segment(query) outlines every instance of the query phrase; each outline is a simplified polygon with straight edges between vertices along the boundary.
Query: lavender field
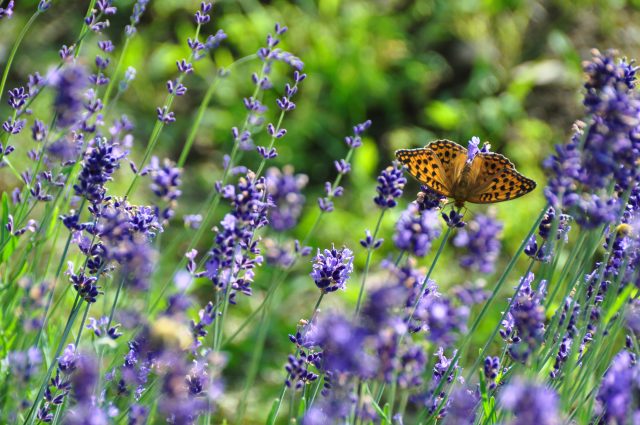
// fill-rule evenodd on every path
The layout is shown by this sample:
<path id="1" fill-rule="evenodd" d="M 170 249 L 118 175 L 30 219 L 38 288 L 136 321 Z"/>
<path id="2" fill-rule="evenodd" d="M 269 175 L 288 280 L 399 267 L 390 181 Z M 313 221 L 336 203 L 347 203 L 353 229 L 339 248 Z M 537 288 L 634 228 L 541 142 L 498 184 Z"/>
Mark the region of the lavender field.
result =
<path id="1" fill-rule="evenodd" d="M 157 0 L 0 0 L 0 424 L 458 424 L 483 425 L 640 424 L 640 96 L 638 74 L 640 4 L 633 1 L 521 1 L 247 0 L 193 1 Z"/>

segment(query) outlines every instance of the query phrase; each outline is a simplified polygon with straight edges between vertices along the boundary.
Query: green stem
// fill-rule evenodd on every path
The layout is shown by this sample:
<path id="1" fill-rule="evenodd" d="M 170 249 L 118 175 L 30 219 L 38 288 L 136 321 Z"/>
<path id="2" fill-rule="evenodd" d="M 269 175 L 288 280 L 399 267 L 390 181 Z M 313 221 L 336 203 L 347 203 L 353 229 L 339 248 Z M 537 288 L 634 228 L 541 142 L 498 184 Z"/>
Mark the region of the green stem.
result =
<path id="1" fill-rule="evenodd" d="M 0 101 L 2 97 L 9 72 L 18 49 L 26 34 L 41 12 L 38 8 L 24 26 L 18 36 L 13 46 L 6 63 L 0 83 Z"/>
<path id="2" fill-rule="evenodd" d="M 103 109 L 107 109 L 110 100 L 110 96 L 119 74 L 120 73 L 124 58 L 128 50 L 131 37 L 127 36 L 124 44 L 117 61 L 115 68 L 108 85 L 103 96 Z"/>
<path id="3" fill-rule="evenodd" d="M 90 4 L 88 8 L 85 16 L 85 20 L 83 20 L 83 26 L 80 34 L 79 39 L 76 44 L 76 47 L 74 53 L 74 59 L 78 57 L 80 52 L 83 40 L 87 33 L 88 33 L 89 29 L 86 23 L 86 19 L 90 17 L 93 11 L 96 0 L 91 0 Z"/>
<path id="4" fill-rule="evenodd" d="M 35 418 L 34 413 L 43 397 L 45 388 L 48 384 L 53 370 L 56 365 L 56 360 L 59 356 L 66 341 L 82 304 L 79 293 L 77 294 L 65 326 L 62 337 L 61 337 L 50 365 L 43 379 L 37 395 L 25 420 L 25 423 L 32 424 Z"/>
<path id="5" fill-rule="evenodd" d="M 145 150 L 142 161 L 140 162 L 139 167 L 141 169 L 145 166 L 156 145 L 165 123 L 159 117 L 153 129 Z M 125 198 L 129 198 L 134 189 L 140 175 L 140 173 L 136 172 L 132 181 L 125 194 Z M 176 96 L 175 92 L 173 93 L 168 93 L 165 99 L 163 106 L 168 111 L 169 111 Z M 194 40 L 197 40 L 201 29 L 201 24 L 198 24 L 194 36 Z M 181 73 L 177 80 L 176 86 L 182 83 L 185 77 L 185 73 Z M 187 60 L 189 62 L 193 61 L 194 54 L 192 51 Z"/>
<path id="6" fill-rule="evenodd" d="M 354 316 L 357 318 L 359 314 L 366 281 L 373 251 L 373 245 L 375 244 L 377 235 L 379 231 L 383 217 L 387 209 L 383 208 L 380 213 L 378 218 L 374 232 L 372 235 L 372 240 L 371 244 L 367 248 L 367 256 L 363 273 L 363 276 L 357 300 L 355 312 Z"/>
<path id="7" fill-rule="evenodd" d="M 435 256 L 426 275 L 421 285 L 419 294 L 415 301 L 408 318 L 406 322 L 410 323 L 425 292 L 431 275 L 444 248 L 450 236 L 452 228 L 448 226 L 446 231 L 441 241 Z M 399 346 L 406 332 L 400 337 Z"/>
<path id="8" fill-rule="evenodd" d="M 524 274 L 515 290 L 514 294 L 509 300 L 509 302 L 506 308 L 503 312 L 500 319 L 477 357 L 471 369 L 467 374 L 467 380 L 470 380 L 481 361 L 483 361 L 489 346 L 493 341 L 499 331 L 502 324 L 510 310 L 514 302 L 517 297 L 517 295 L 531 270 L 535 260 L 531 260 L 526 272 Z"/>
<path id="9" fill-rule="evenodd" d="M 124 285 L 125 279 L 123 275 L 118 286 L 115 296 L 110 312 L 109 318 L 107 326 L 107 330 L 110 328 L 114 315 L 116 307 L 119 297 L 119 295 Z"/>
<path id="10" fill-rule="evenodd" d="M 280 409 L 283 399 L 286 393 L 287 387 L 286 385 L 283 385 L 280 395 L 277 402 L 275 410 L 274 421 L 277 420 L 278 413 Z M 326 293 L 322 292 L 321 293 L 313 309 L 311 320 L 309 320 L 308 325 L 310 325 L 314 321 L 318 311 L 318 309 L 322 301 L 325 294 Z M 299 354 L 299 349 L 297 349 L 295 355 Z M 296 393 L 292 389 L 292 393 Z"/>
<path id="11" fill-rule="evenodd" d="M 79 327 L 77 336 L 75 342 L 76 352 L 78 349 L 78 347 L 82 333 L 83 333 L 84 325 L 86 321 L 91 303 L 86 302 L 86 306 L 85 311 Z"/>

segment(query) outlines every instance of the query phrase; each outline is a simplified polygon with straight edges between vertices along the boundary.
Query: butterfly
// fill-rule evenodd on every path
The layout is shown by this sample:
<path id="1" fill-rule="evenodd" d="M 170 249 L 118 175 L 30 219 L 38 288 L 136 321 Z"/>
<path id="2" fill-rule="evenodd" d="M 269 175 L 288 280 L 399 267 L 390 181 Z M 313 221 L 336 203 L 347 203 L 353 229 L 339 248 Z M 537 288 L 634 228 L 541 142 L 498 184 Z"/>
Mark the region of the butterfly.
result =
<path id="1" fill-rule="evenodd" d="M 469 162 L 467 149 L 450 140 L 436 140 L 423 148 L 398 150 L 395 154 L 397 159 L 407 167 L 409 173 L 422 184 L 427 186 L 439 194 L 454 199 L 455 206 L 461 208 L 467 202 L 482 204 L 501 202 L 520 197 L 532 191 L 537 186 L 534 181 L 517 172 L 512 162 L 501 154 L 485 152 L 478 152 Z"/>

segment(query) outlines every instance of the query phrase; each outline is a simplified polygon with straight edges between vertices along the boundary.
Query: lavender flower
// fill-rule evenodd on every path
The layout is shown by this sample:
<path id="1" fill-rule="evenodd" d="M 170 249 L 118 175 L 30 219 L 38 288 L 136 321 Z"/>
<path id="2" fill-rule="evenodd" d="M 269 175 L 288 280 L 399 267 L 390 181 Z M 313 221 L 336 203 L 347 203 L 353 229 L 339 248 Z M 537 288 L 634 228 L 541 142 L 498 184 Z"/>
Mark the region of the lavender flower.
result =
<path id="1" fill-rule="evenodd" d="M 150 0 L 137 0 L 133 8 L 133 12 L 130 18 L 130 22 L 125 28 L 125 33 L 129 38 L 136 33 L 136 27 L 139 23 L 140 19 L 146 8 L 146 7 Z"/>
<path id="2" fill-rule="evenodd" d="M 344 248 L 337 250 L 333 245 L 330 250 L 326 249 L 321 253 L 319 249 L 314 259 L 313 270 L 310 274 L 318 288 L 325 293 L 333 292 L 339 289 L 345 290 L 346 282 L 349 278 L 353 270 L 353 254 L 351 250 Z"/>
<path id="3" fill-rule="evenodd" d="M 598 404 L 596 411 L 601 416 L 603 423 L 625 423 L 630 416 L 630 410 L 633 399 L 633 390 L 638 391 L 640 388 L 638 381 L 640 374 L 638 367 L 633 364 L 633 357 L 628 351 L 621 351 L 615 356 L 603 378 L 596 397 Z"/>
<path id="4" fill-rule="evenodd" d="M 462 214 L 452 208 L 449 214 L 443 213 L 441 215 L 448 227 L 453 228 L 462 228 L 467 224 L 463 220 L 463 214 Z"/>
<path id="5" fill-rule="evenodd" d="M 269 197 L 265 197 L 265 177 L 256 178 L 250 171 L 245 178 L 241 178 L 236 186 L 217 187 L 223 197 L 230 201 L 232 208 L 232 212 L 226 215 L 220 223 L 221 227 L 217 232 L 213 247 L 209 253 L 209 258 L 205 264 L 205 270 L 195 275 L 199 277 L 207 277 L 219 289 L 231 291 L 230 302 L 235 304 L 235 295 L 238 291 L 248 295 L 252 294 L 251 285 L 254 274 L 253 268 L 262 263 L 263 258 L 258 243 L 254 238 L 256 231 L 268 223 L 266 216 L 271 203 Z"/>
<path id="6" fill-rule="evenodd" d="M 383 239 L 374 239 L 369 229 L 365 230 L 365 238 L 360 240 L 360 244 L 365 248 L 368 249 L 372 249 L 374 250 L 379 248 L 383 242 Z"/>
<path id="7" fill-rule="evenodd" d="M 415 203 L 418 207 L 420 211 L 428 210 L 439 209 L 442 202 L 447 199 L 430 188 L 426 186 L 421 186 L 420 191 L 417 196 Z"/>
<path id="8" fill-rule="evenodd" d="M 439 220 L 438 215 L 434 210 L 427 210 L 420 212 L 418 207 L 411 203 L 402 214 L 396 225 L 396 230 L 393 239 L 396 247 L 418 257 L 423 257 L 427 255 L 431 247 L 432 242 L 440 236 L 441 230 L 441 224 Z"/>
<path id="9" fill-rule="evenodd" d="M 318 204 L 322 212 L 329 212 L 333 211 L 334 207 L 332 200 L 333 198 L 342 196 L 343 192 L 343 188 L 339 186 L 334 187 L 330 182 L 325 182 L 325 190 L 326 196 L 324 197 L 318 198 Z M 348 136 L 345 138 L 345 142 L 349 147 L 351 152 L 362 145 L 361 135 L 370 127 L 372 121 L 368 120 L 353 127 L 353 136 Z M 348 162 L 345 158 L 342 167 L 343 169 Z M 351 153 L 347 155 L 350 157 Z M 337 179 L 335 185 L 338 181 Z"/>
<path id="10" fill-rule="evenodd" d="M 42 355 L 39 349 L 35 347 L 31 347 L 25 351 L 15 351 L 9 352 L 7 358 L 11 373 L 11 374 L 17 382 L 28 383 L 37 371 L 39 366 L 42 362 Z"/>
<path id="11" fill-rule="evenodd" d="M 93 204 L 97 204 L 103 201 L 106 194 L 105 183 L 112 179 L 112 175 L 119 166 L 119 160 L 123 157 L 114 150 L 114 146 L 110 145 L 105 139 L 96 139 L 96 144 L 88 149 L 85 155 L 81 172 L 78 178 L 78 183 L 74 185 L 74 189 L 77 195 L 83 196 Z"/>
<path id="12" fill-rule="evenodd" d="M 24 87 L 18 87 L 8 91 L 8 97 L 9 95 L 8 103 L 11 108 L 17 111 L 23 108 L 27 101 L 30 95 L 25 89 Z"/>
<path id="13" fill-rule="evenodd" d="M 553 256 L 548 240 L 556 219 L 556 212 L 554 208 L 550 207 L 545 214 L 538 228 L 538 234 L 542 239 L 542 244 L 538 245 L 535 235 L 532 236 L 524 251 L 526 255 L 537 261 L 548 262 Z M 555 239 L 568 242 L 568 234 L 571 228 L 570 224 L 572 217 L 566 214 L 559 214 L 557 218 L 558 221 L 556 231 Z"/>
<path id="14" fill-rule="evenodd" d="M 616 61 L 615 52 L 610 51 L 603 54 L 594 49 L 592 60 L 583 64 L 586 76 L 584 105 L 589 119 L 585 124 L 580 123 L 574 127 L 574 135 L 566 146 L 556 148 L 556 154 L 547 159 L 544 166 L 551 172 L 551 178 L 545 194 L 550 203 L 556 207 L 579 207 L 575 218 L 580 224 L 595 227 L 615 220 L 617 208 L 621 207 L 605 194 L 612 178 L 621 190 L 625 190 L 637 180 L 637 169 L 635 165 L 640 157 L 640 122 L 638 118 L 640 111 L 640 96 L 635 89 L 636 72 L 637 68 L 623 59 Z"/>
<path id="15" fill-rule="evenodd" d="M 96 360 L 86 355 L 82 355 L 78 357 L 78 364 L 77 368 L 72 375 L 70 380 L 73 397 L 76 404 L 70 407 L 64 419 L 64 424 L 75 425 L 87 424 L 87 418 L 91 418 L 91 424 L 100 425 L 107 425 L 109 422 L 107 415 L 97 404 L 94 394 L 98 383 L 98 366 Z"/>
<path id="16" fill-rule="evenodd" d="M 394 208 L 397 204 L 396 199 L 402 196 L 404 186 L 407 181 L 404 175 L 402 168 L 395 164 L 392 166 L 388 167 L 381 172 L 377 179 L 378 184 L 376 188 L 378 194 L 374 199 L 375 204 L 383 208 Z"/>
<path id="17" fill-rule="evenodd" d="M 452 300 L 437 292 L 437 287 L 431 279 L 427 284 L 427 289 L 420 300 L 415 310 L 410 327 L 413 332 L 424 330 L 427 339 L 441 345 L 450 346 L 455 340 L 455 332 L 465 332 L 469 309 L 467 306 L 455 306 Z M 414 290 L 421 290 L 418 286 Z M 413 296 L 418 296 L 419 292 Z"/>
<path id="18" fill-rule="evenodd" d="M 110 327 L 109 318 L 106 316 L 104 316 L 99 319 L 96 319 L 92 317 L 89 318 L 89 322 L 86 326 L 87 329 L 91 329 L 96 337 L 100 338 L 104 336 L 114 340 L 118 339 L 123 334 L 119 330 L 120 324 L 116 324 Z"/>
<path id="19" fill-rule="evenodd" d="M 39 421 L 46 422 L 50 422 L 54 419 L 53 409 L 63 404 L 70 390 L 71 386 L 69 379 L 69 375 L 76 369 L 78 362 L 78 356 L 76 352 L 76 348 L 74 344 L 69 344 L 64 350 L 62 354 L 57 360 L 57 368 L 55 377 L 51 379 L 45 389 L 42 402 L 36 413 L 36 417 Z"/>
<path id="20" fill-rule="evenodd" d="M 534 276 L 532 272 L 520 279 L 520 288 L 517 292 L 505 319 L 502 324 L 504 328 L 500 330 L 501 337 L 509 344 L 509 354 L 515 361 L 526 362 L 533 349 L 541 342 L 544 336 L 544 324 L 545 318 L 543 302 L 544 299 L 546 282 L 541 282 L 537 292 L 531 286 L 534 280 Z"/>
<path id="21" fill-rule="evenodd" d="M 461 248 L 465 248 L 466 252 L 459 258 L 459 263 L 462 268 L 480 271 L 482 273 L 493 273 L 495 267 L 495 263 L 500 253 L 501 245 L 499 237 L 503 228 L 503 224 L 490 215 L 476 214 L 472 220 L 468 222 L 467 226 L 459 231 L 453 241 L 455 246 Z"/>
<path id="22" fill-rule="evenodd" d="M 273 229 L 277 231 L 285 231 L 295 227 L 301 214 L 305 199 L 301 191 L 307 185 L 308 177 L 304 174 L 294 174 L 293 168 L 289 166 L 284 166 L 282 172 L 274 167 L 269 168 L 266 173 L 266 182 L 267 192 L 271 196 L 274 206 L 270 211 L 270 224 Z"/>
<path id="23" fill-rule="evenodd" d="M 177 200 L 182 194 L 180 189 L 182 169 L 176 167 L 174 163 L 168 159 L 164 159 L 161 165 L 157 157 L 153 156 L 148 167 L 141 171 L 140 175 L 149 175 L 152 182 L 150 187 L 154 194 L 163 202 L 163 206 L 155 205 L 155 215 L 161 219 L 164 225 L 174 216 L 174 211 L 177 204 Z"/>
<path id="24" fill-rule="evenodd" d="M 48 131 L 48 129 L 46 125 L 41 121 L 36 119 L 32 127 L 32 137 L 34 141 L 39 142 L 43 141 L 47 135 Z"/>
<path id="25" fill-rule="evenodd" d="M 500 371 L 500 361 L 499 357 L 493 357 L 487 356 L 484 361 L 484 375 L 486 382 L 487 380 L 489 390 L 492 390 L 496 388 L 496 380 Z"/>
<path id="26" fill-rule="evenodd" d="M 71 127 L 81 120 L 81 112 L 83 108 L 83 93 L 88 81 L 88 77 L 84 68 L 80 66 L 68 64 L 59 71 L 55 71 L 49 79 L 51 84 L 56 88 L 56 94 L 53 106 L 57 117 L 56 122 L 57 126 L 64 128 Z"/>
<path id="27" fill-rule="evenodd" d="M 376 359 L 366 354 L 364 347 L 367 332 L 355 325 L 343 316 L 336 314 L 325 314 L 316 323 L 312 323 L 304 338 L 304 347 L 318 347 L 322 349 L 322 354 L 320 366 L 322 370 L 334 373 L 348 373 L 366 378 L 371 375 L 375 369 Z"/>
<path id="28" fill-rule="evenodd" d="M 0 8 L 0 19 L 6 18 L 10 20 L 13 14 L 14 10 L 13 10 L 15 5 L 14 0 L 10 0 L 7 5 L 3 8 Z"/>
<path id="29" fill-rule="evenodd" d="M 503 389 L 500 394 L 499 402 L 501 406 L 516 416 L 508 423 L 511 425 L 527 425 L 531 424 L 548 425 L 557 425 L 561 423 L 558 411 L 559 406 L 558 397 L 555 391 L 543 385 L 526 382 L 520 379 L 516 379 Z"/>
<path id="30" fill-rule="evenodd" d="M 453 391 L 451 395 L 445 412 L 440 415 L 445 415 L 443 424 L 448 425 L 461 425 L 466 424 L 471 425 L 475 423 L 477 408 L 480 402 L 480 396 L 477 391 L 475 391 L 459 386 L 457 386 Z"/>

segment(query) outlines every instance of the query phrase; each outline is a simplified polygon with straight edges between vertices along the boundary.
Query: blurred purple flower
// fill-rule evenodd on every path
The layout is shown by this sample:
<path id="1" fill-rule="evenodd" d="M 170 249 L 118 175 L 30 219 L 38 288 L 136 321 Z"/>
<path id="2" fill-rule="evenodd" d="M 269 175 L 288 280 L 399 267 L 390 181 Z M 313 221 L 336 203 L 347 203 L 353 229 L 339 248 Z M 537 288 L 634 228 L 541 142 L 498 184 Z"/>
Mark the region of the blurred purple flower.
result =
<path id="1" fill-rule="evenodd" d="M 136 33 L 136 27 L 139 22 L 141 17 L 145 10 L 147 5 L 151 0 L 137 0 L 134 5 L 132 15 L 130 16 L 130 20 L 129 24 L 125 28 L 125 34 L 129 37 Z"/>
<path id="2" fill-rule="evenodd" d="M 294 169 L 290 166 L 285 166 L 281 171 L 274 167 L 269 168 L 265 175 L 267 192 L 271 197 L 274 205 L 269 212 L 270 226 L 277 231 L 283 231 L 288 230 L 296 226 L 300 217 L 305 200 L 305 198 L 301 191 L 307 185 L 308 177 L 304 174 L 294 174 Z"/>
<path id="3" fill-rule="evenodd" d="M 462 268 L 480 271 L 482 273 L 493 273 L 495 267 L 495 263 L 500 253 L 501 246 L 500 235 L 503 228 L 503 224 L 490 215 L 481 214 L 477 214 L 468 222 L 466 227 L 460 230 L 454 238 L 453 242 L 456 247 L 465 248 L 466 252 L 459 258 L 459 263 Z"/>
<path id="4" fill-rule="evenodd" d="M 440 414 L 445 416 L 443 422 L 444 425 L 470 425 L 474 424 L 477 415 L 476 411 L 480 403 L 480 394 L 476 391 L 457 385 L 451 394 L 447 405 L 446 412 Z"/>
<path id="5" fill-rule="evenodd" d="M 596 399 L 598 403 L 596 412 L 601 418 L 604 423 L 623 423 L 628 422 L 634 396 L 640 389 L 640 371 L 635 363 L 634 359 L 630 353 L 626 351 L 621 351 L 615 356 L 610 365 L 601 382 Z"/>
<path id="6" fill-rule="evenodd" d="M 396 230 L 393 239 L 396 247 L 401 250 L 405 250 L 418 257 L 423 257 L 427 255 L 431 247 L 432 242 L 440 236 L 441 230 L 441 224 L 437 213 L 433 210 L 427 210 L 420 212 L 416 205 L 410 204 L 402 214 L 396 225 Z"/>
<path id="7" fill-rule="evenodd" d="M 165 158 L 161 164 L 157 156 L 151 158 L 150 164 L 141 171 L 139 175 L 150 175 L 151 183 L 150 188 L 160 201 L 155 207 L 156 216 L 165 224 L 174 216 L 174 212 L 177 204 L 177 200 L 182 194 L 180 187 L 182 183 L 181 179 L 182 169 L 177 167 L 175 163 L 170 160 Z"/>
<path id="8" fill-rule="evenodd" d="M 543 303 L 546 289 L 546 282 L 542 281 L 537 292 L 531 286 L 534 280 L 534 274 L 530 272 L 527 276 L 520 278 L 520 288 L 515 295 L 510 308 L 505 319 L 502 323 L 503 329 L 499 330 L 503 339 L 507 342 L 509 355 L 516 361 L 525 363 L 531 353 L 543 341 L 545 326 L 545 315 Z"/>
<path id="9" fill-rule="evenodd" d="M 56 125 L 63 128 L 72 127 L 82 119 L 81 113 L 83 109 L 83 93 L 88 81 L 88 76 L 85 69 L 82 66 L 69 64 L 57 71 L 53 71 L 49 78 L 49 84 L 55 87 L 56 93 L 53 106 L 56 114 Z"/>
<path id="10" fill-rule="evenodd" d="M 15 4 L 14 5 L 14 0 L 10 0 L 4 8 L 0 8 L 0 19 L 6 18 L 10 20 L 14 12 L 14 8 Z"/>
<path id="11" fill-rule="evenodd" d="M 516 416 L 507 423 L 510 425 L 528 425 L 532 424 L 541 425 L 559 425 L 561 422 L 559 414 L 559 401 L 556 392 L 552 389 L 544 385 L 524 381 L 518 377 L 500 391 L 499 405 Z"/>

